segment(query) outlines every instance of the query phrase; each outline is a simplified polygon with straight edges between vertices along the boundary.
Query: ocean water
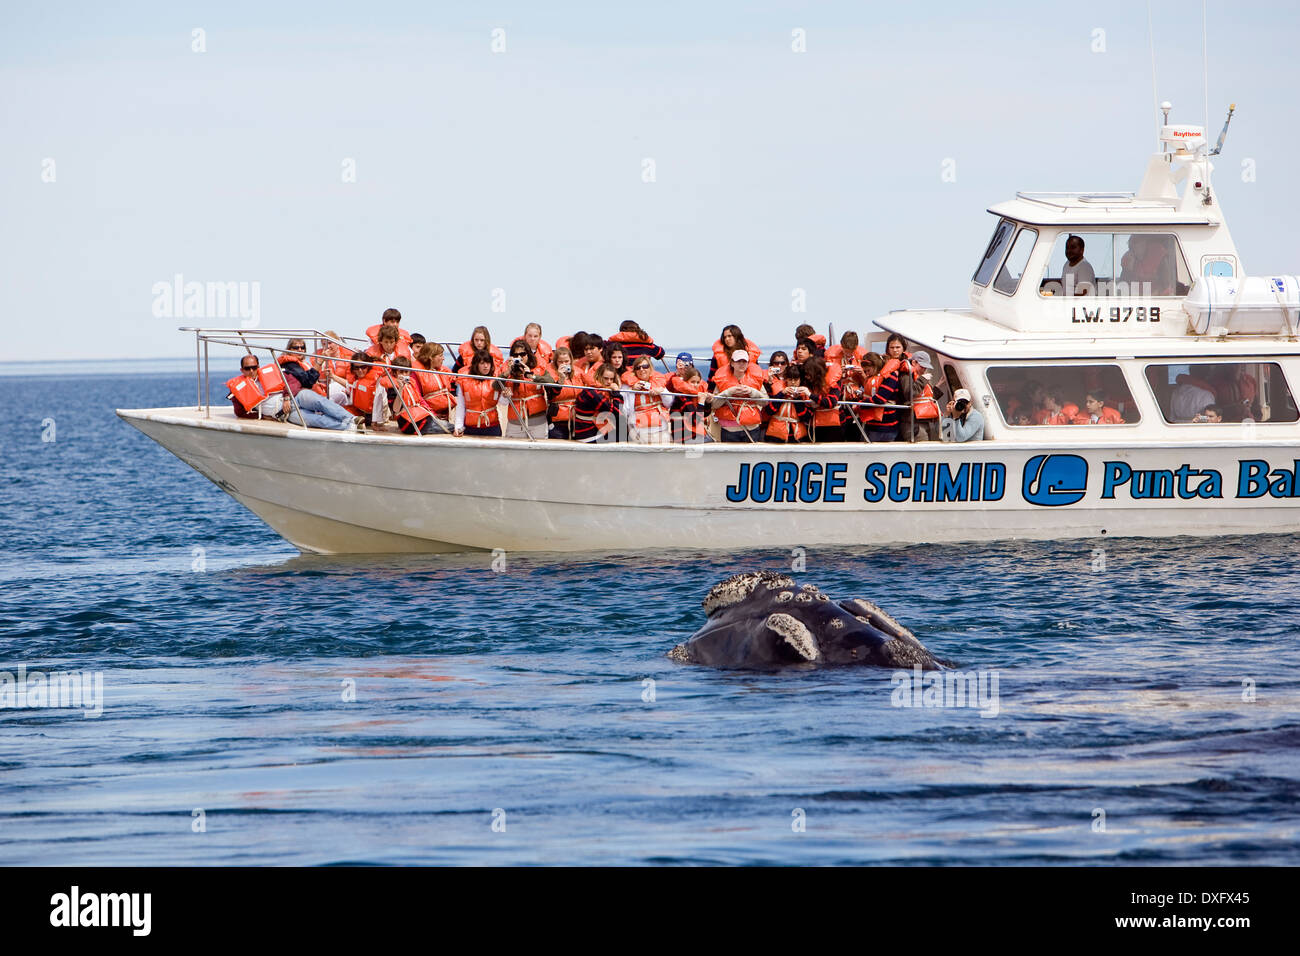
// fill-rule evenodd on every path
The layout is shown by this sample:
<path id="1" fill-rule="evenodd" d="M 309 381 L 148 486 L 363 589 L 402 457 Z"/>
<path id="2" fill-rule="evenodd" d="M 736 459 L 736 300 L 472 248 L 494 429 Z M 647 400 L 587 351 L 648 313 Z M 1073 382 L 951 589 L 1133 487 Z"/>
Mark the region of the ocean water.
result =
<path id="1" fill-rule="evenodd" d="M 722 672 L 670 662 L 664 654 L 704 622 L 699 600 L 714 582 L 744 569 L 790 570 L 792 541 L 744 553 L 678 552 L 511 556 L 495 571 L 489 555 L 340 558 L 303 557 L 234 501 L 113 415 L 112 408 L 193 403 L 192 375 L 78 375 L 0 378 L 3 506 L 0 513 L 0 669 L 101 674 L 102 715 L 52 708 L 0 708 L 0 859 L 12 864 L 1009 863 L 1300 864 L 1300 661 L 1297 551 L 1294 536 L 1108 542 L 1099 556 L 1091 542 L 807 549 L 799 579 L 838 597 L 870 597 L 909 625 L 936 655 L 999 677 L 996 717 L 972 708 L 896 707 L 891 672 L 864 668 L 775 674 Z"/>

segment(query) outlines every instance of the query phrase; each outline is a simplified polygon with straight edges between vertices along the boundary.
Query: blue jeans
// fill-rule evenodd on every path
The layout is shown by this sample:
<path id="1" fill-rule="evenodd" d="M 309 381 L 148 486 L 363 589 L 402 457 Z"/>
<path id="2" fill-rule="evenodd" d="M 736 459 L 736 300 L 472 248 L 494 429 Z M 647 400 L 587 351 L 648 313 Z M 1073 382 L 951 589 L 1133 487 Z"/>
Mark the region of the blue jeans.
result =
<path id="1" fill-rule="evenodd" d="M 297 404 L 297 410 L 291 409 L 287 420 L 293 424 L 301 424 L 300 411 L 309 427 L 339 430 L 345 429 L 353 417 L 345 408 L 309 389 L 301 389 L 294 398 Z"/>

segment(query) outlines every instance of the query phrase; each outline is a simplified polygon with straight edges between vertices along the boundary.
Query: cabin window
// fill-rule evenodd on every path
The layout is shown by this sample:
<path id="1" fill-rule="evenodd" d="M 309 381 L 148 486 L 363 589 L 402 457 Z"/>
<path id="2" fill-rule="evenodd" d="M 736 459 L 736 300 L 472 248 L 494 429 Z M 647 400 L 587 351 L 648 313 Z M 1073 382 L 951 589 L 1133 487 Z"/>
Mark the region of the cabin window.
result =
<path id="1" fill-rule="evenodd" d="M 1040 284 L 1040 294 L 1055 296 L 1086 295 L 1145 297 L 1157 296 L 1184 297 L 1190 289 L 1191 277 L 1176 237 L 1172 234 L 1079 232 L 1058 236 Z"/>
<path id="2" fill-rule="evenodd" d="M 1015 231 L 1015 224 L 1003 218 L 998 224 L 972 280 L 983 287 L 988 285 L 1010 242 Z"/>
<path id="3" fill-rule="evenodd" d="M 1146 375 L 1165 420 L 1173 424 L 1213 422 L 1295 422 L 1300 418 L 1294 398 L 1278 363 L 1258 362 L 1237 362 L 1192 365 L 1169 363 L 1147 365 Z"/>
<path id="4" fill-rule="evenodd" d="M 1014 295 L 1038 236 L 1038 231 L 1027 227 L 1020 230 L 1002 268 L 999 272 L 994 284 L 995 290 L 1007 295 Z"/>
<path id="5" fill-rule="evenodd" d="M 989 384 L 1004 419 L 1010 426 L 1036 426 L 1102 424 L 1135 424 L 1142 419 L 1119 366 L 1107 364 L 1047 366 L 1037 364 L 1030 366 L 991 366 L 987 372 Z"/>

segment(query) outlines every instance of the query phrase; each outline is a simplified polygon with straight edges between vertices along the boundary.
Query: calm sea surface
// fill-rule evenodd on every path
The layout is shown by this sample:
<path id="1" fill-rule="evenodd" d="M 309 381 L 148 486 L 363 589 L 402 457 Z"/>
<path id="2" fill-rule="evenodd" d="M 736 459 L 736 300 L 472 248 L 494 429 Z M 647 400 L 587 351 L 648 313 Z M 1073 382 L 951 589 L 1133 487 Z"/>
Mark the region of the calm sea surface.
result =
<path id="1" fill-rule="evenodd" d="M 937 655 L 999 675 L 999 710 L 891 707 L 891 673 L 867 668 L 761 676 L 674 665 L 664 654 L 704 622 L 699 600 L 713 583 L 743 569 L 790 570 L 792 541 L 745 553 L 511 555 L 497 573 L 489 555 L 332 559 L 301 556 L 233 500 L 113 415 L 112 408 L 193 403 L 192 375 L 1 377 L 0 670 L 102 672 L 103 715 L 64 709 L 0 708 L 0 860 L 13 864 L 648 863 L 1300 863 L 1300 565 L 1294 536 L 1107 542 L 1100 571 L 1090 542 L 808 550 L 802 579 L 838 597 L 871 597 L 908 624 Z"/>

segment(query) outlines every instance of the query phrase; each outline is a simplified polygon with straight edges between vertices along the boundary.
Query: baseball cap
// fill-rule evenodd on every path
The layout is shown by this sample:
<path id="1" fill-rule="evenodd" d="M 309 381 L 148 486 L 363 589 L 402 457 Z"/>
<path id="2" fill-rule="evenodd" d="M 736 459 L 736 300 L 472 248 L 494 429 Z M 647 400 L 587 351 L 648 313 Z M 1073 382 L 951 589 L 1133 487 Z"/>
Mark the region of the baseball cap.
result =
<path id="1" fill-rule="evenodd" d="M 954 402 L 964 399 L 971 402 L 971 394 L 967 389 L 962 388 L 956 390 L 953 394 L 953 398 Z"/>
<path id="2" fill-rule="evenodd" d="M 732 362 L 744 360 L 748 361 L 750 357 L 747 351 L 743 349 L 737 349 L 732 353 L 731 358 Z"/>
<path id="3" fill-rule="evenodd" d="M 689 352 L 681 352 L 676 357 L 676 361 L 684 361 L 691 365 L 694 365 L 694 360 L 692 354 Z"/>
<path id="4" fill-rule="evenodd" d="M 913 360 L 919 365 L 927 369 L 933 369 L 932 361 L 928 353 L 924 351 L 917 351 L 913 356 Z"/>

